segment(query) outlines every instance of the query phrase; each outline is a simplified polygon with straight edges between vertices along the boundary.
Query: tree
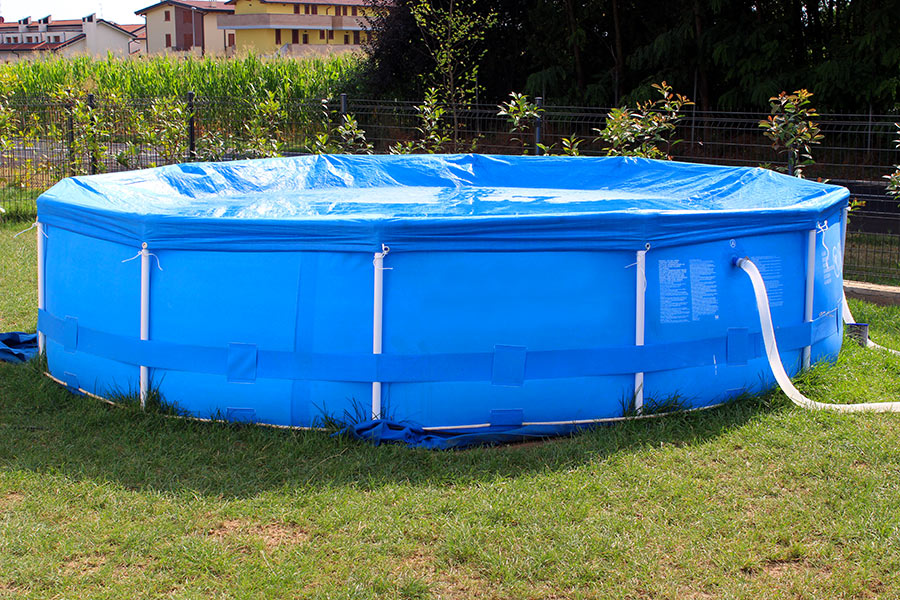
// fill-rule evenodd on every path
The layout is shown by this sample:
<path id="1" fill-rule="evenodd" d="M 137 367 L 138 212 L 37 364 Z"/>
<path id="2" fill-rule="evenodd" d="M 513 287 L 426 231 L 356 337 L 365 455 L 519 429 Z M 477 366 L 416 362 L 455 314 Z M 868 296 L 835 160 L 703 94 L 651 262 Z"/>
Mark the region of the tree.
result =
<path id="1" fill-rule="evenodd" d="M 450 108 L 453 127 L 453 142 L 457 146 L 460 126 L 459 119 L 459 110 L 475 101 L 479 86 L 478 77 L 480 63 L 487 50 L 484 43 L 486 34 L 497 22 L 497 14 L 492 11 L 480 15 L 475 9 L 474 0 L 450 0 L 443 6 L 432 0 L 418 0 L 410 8 L 425 45 L 433 61 L 433 69 L 421 75 L 428 85 L 436 90 L 438 95 Z"/>
<path id="2" fill-rule="evenodd" d="M 495 103 L 504 99 L 511 88 L 544 98 L 547 104 L 610 106 L 644 101 L 654 95 L 649 83 L 664 80 L 694 96 L 701 109 L 758 110 L 768 106 L 768 99 L 780 90 L 805 88 L 815 93 L 822 110 L 892 112 L 900 99 L 900 47 L 895 40 L 900 26 L 900 13 L 895 3 L 870 0 L 579 0 L 457 0 L 454 9 L 478 19 L 493 15 L 496 20 L 491 33 L 481 38 L 474 47 L 491 58 L 478 64 L 479 101 Z M 376 75 L 372 79 L 380 90 L 418 98 L 433 81 L 423 81 L 409 74 L 432 73 L 436 61 L 424 41 L 411 9 L 425 0 L 394 0 L 395 4 L 374 27 L 371 48 Z M 452 0 L 432 0 L 426 3 L 438 10 L 449 10 Z M 366 0 L 384 6 L 390 0 Z M 413 95 L 407 91 L 410 84 L 416 86 Z"/>

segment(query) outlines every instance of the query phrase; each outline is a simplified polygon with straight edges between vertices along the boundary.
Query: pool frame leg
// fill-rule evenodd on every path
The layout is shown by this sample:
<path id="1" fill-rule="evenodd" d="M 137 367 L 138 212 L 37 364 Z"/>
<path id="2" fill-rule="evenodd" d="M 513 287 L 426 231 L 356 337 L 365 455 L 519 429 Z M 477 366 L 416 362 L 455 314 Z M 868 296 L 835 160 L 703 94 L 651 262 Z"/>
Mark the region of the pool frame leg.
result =
<path id="1" fill-rule="evenodd" d="M 140 304 L 140 340 L 149 340 L 150 298 L 150 255 L 147 243 L 143 243 L 140 253 L 141 271 Z M 145 411 L 147 398 L 149 393 L 149 367 L 140 365 L 140 409 Z"/>
<path id="2" fill-rule="evenodd" d="M 850 206 L 843 208 L 842 215 L 842 222 L 841 245 L 842 260 L 841 261 L 841 274 L 843 280 L 843 268 L 846 255 L 846 242 L 849 220 Z"/>
<path id="3" fill-rule="evenodd" d="M 817 229 L 808 230 L 807 239 L 807 255 L 805 296 L 804 317 L 805 322 L 811 323 L 813 319 L 813 311 L 816 257 L 816 241 Z M 802 351 L 802 370 L 808 370 L 811 365 L 811 346 L 805 346 Z"/>
<path id="4" fill-rule="evenodd" d="M 37 250 L 37 278 L 38 300 L 38 309 L 43 311 L 46 307 L 45 286 L 45 236 L 43 224 L 36 220 Z M 43 333 L 38 330 L 38 345 L 39 353 L 44 354 L 46 341 Z"/>
<path id="5" fill-rule="evenodd" d="M 635 346 L 644 346 L 645 336 L 646 290 L 647 286 L 646 277 L 646 254 L 649 249 L 649 243 L 647 250 L 636 251 L 636 309 L 635 332 Z M 642 413 L 644 396 L 644 372 L 639 372 L 634 374 L 634 409 L 637 414 Z"/>
<path id="6" fill-rule="evenodd" d="M 383 326 L 383 286 L 384 258 L 390 250 L 388 246 L 382 244 L 382 251 L 374 253 L 374 258 L 373 262 L 374 270 L 373 313 L 373 354 L 378 355 L 382 354 Z M 378 381 L 372 381 L 371 419 L 376 420 L 382 418 L 382 384 Z"/>

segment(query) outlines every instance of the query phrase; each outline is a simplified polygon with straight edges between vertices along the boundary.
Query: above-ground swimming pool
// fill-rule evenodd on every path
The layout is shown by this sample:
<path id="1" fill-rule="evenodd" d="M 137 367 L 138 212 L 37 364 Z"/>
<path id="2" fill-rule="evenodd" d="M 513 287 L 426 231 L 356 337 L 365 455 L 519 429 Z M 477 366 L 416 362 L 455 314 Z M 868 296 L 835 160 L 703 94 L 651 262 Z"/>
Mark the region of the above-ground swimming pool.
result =
<path id="1" fill-rule="evenodd" d="M 158 390 L 164 400 L 192 416 L 307 427 L 321 424 L 324 418 L 379 417 L 447 431 L 510 430 L 551 433 L 634 414 L 707 407 L 772 385 L 750 282 L 733 265 L 735 257 L 750 257 L 763 273 L 784 365 L 793 374 L 804 364 L 836 356 L 841 345 L 842 236 L 848 193 L 844 188 L 792 178 L 763 169 L 723 167 L 628 158 L 429 155 L 423 156 L 313 156 L 220 163 L 197 163 L 63 180 L 38 199 L 40 252 L 39 323 L 51 374 L 71 388 L 105 396 L 114 392 Z"/>

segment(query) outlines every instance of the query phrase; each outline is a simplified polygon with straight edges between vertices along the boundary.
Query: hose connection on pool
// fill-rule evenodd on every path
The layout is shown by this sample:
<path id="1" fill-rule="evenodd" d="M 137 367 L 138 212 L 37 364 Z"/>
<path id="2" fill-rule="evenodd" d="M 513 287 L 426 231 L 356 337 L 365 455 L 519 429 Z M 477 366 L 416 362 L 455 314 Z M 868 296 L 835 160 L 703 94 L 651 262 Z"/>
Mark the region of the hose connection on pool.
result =
<path id="1" fill-rule="evenodd" d="M 827 410 L 846 413 L 857 412 L 868 412 L 877 413 L 900 412 L 900 402 L 841 404 L 824 403 L 810 400 L 795 388 L 785 370 L 777 347 L 769 303 L 764 281 L 756 265 L 748 258 L 735 258 L 732 263 L 743 270 L 749 276 L 753 288 L 768 362 L 778 385 L 793 403 L 803 408 L 815 410 Z M 849 322 L 853 322 L 845 297 L 843 303 L 844 317 L 850 316 Z M 882 348 L 870 340 L 867 346 Z M 888 350 L 896 354 L 900 353 Z"/>

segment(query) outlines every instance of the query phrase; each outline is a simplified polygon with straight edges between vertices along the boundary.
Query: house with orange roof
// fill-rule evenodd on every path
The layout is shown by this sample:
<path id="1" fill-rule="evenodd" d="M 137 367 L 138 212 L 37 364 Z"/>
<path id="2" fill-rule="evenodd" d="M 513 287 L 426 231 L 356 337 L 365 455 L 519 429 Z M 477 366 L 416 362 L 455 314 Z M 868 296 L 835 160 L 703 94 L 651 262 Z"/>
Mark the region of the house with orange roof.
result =
<path id="1" fill-rule="evenodd" d="M 129 56 L 139 50 L 138 40 L 143 36 L 143 25 L 121 25 L 99 18 L 94 13 L 81 19 L 69 20 L 53 20 L 50 15 L 34 21 L 29 16 L 14 22 L 7 22 L 0 16 L 0 61 L 10 62 L 25 58 L 39 57 L 48 53 L 54 53 L 68 56 L 79 55 L 105 56 L 109 53 L 119 56 Z"/>

